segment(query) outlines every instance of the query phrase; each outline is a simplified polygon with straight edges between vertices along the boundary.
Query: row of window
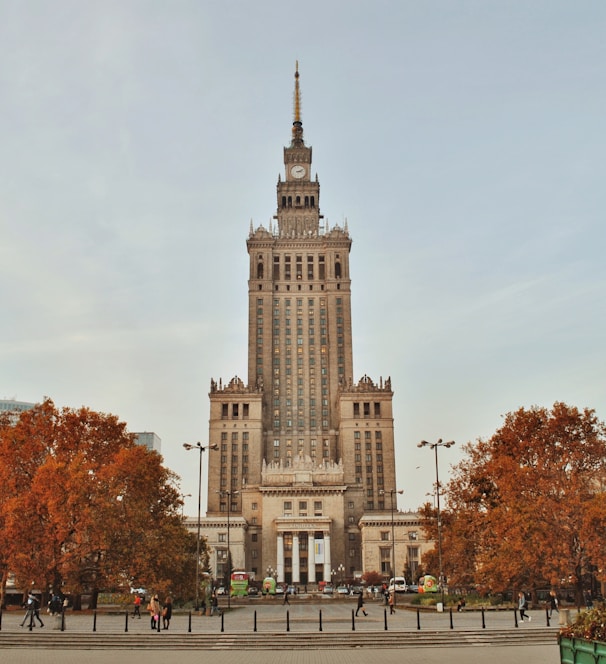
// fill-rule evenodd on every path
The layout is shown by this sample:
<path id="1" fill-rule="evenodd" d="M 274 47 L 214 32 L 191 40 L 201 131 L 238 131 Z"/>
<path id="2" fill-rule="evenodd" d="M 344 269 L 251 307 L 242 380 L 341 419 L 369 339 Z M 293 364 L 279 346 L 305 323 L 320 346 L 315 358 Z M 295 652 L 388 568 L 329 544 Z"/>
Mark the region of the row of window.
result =
<path id="1" fill-rule="evenodd" d="M 307 255 L 305 263 L 303 255 L 295 255 L 295 262 L 290 255 L 281 256 L 275 255 L 273 261 L 273 267 L 272 276 L 274 281 L 282 280 L 287 281 L 295 280 L 302 281 L 304 274 L 309 282 L 314 280 L 316 272 L 316 264 L 314 255 Z M 321 255 L 317 257 L 317 275 L 319 280 L 326 280 L 326 266 L 325 257 Z M 265 279 L 265 266 L 263 254 L 259 254 L 257 258 L 256 279 Z M 334 275 L 336 279 L 342 278 L 342 268 L 340 256 L 337 253 L 334 263 Z"/>
<path id="2" fill-rule="evenodd" d="M 377 418 L 381 418 L 381 403 L 379 402 L 369 403 L 371 402 L 353 402 L 353 417 L 356 418 L 363 416 L 364 417 L 371 417 L 371 406 L 372 404 L 372 417 Z"/>

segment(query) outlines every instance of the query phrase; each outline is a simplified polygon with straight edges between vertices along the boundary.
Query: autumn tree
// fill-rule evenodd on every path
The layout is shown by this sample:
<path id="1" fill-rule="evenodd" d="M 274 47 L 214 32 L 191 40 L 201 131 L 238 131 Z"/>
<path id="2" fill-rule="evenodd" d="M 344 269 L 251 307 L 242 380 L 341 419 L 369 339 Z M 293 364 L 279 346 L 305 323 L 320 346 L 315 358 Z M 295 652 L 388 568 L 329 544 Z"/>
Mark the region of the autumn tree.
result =
<path id="1" fill-rule="evenodd" d="M 114 416 L 94 412 L 86 408 L 57 410 L 50 399 L 23 413 L 16 422 L 0 421 L 0 482 L 4 489 L 0 501 L 0 526 L 3 544 L 3 565 L 15 575 L 21 587 L 54 588 L 73 593 L 131 586 L 149 586 L 160 591 L 174 591 L 173 581 L 184 587 L 190 585 L 195 571 L 195 555 L 192 551 L 192 537 L 185 528 L 180 513 L 180 496 L 176 483 L 178 478 L 163 466 L 160 455 L 136 444 L 123 423 Z"/>
<path id="2" fill-rule="evenodd" d="M 499 591 L 509 588 L 535 588 L 547 585 L 557 586 L 564 579 L 576 584 L 578 595 L 582 590 L 583 576 L 596 570 L 606 570 L 606 498 L 604 491 L 606 452 L 606 428 L 591 409 L 580 411 L 563 403 L 555 403 L 552 409 L 534 407 L 507 414 L 501 428 L 489 439 L 465 446 L 466 457 L 455 468 L 445 492 L 447 509 L 443 511 L 443 547 L 445 572 L 453 583 L 468 584 L 472 581 L 485 588 Z M 426 522 L 431 530 L 432 518 Z"/>

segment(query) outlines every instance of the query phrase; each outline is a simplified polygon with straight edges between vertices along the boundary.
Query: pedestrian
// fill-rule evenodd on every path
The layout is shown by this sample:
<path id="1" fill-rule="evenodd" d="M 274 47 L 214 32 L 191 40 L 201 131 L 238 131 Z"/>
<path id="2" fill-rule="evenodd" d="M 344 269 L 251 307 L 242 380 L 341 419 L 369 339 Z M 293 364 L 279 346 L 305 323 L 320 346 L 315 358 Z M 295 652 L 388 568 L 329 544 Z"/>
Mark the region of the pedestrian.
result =
<path id="1" fill-rule="evenodd" d="M 286 588 L 284 590 L 284 596 L 283 605 L 287 604 L 290 605 L 289 598 L 289 590 L 290 589 Z"/>
<path id="2" fill-rule="evenodd" d="M 390 614 L 394 614 L 395 612 L 394 600 L 395 600 L 393 591 L 391 592 L 389 596 L 389 600 Z"/>
<path id="3" fill-rule="evenodd" d="M 140 620 L 141 616 L 140 612 L 140 608 L 142 601 L 142 597 L 138 594 L 136 594 L 134 600 L 134 607 L 132 617 L 134 618 L 137 616 Z"/>
<path id="4" fill-rule="evenodd" d="M 364 608 L 364 600 L 363 595 L 361 592 L 358 596 L 356 614 L 355 612 L 356 617 L 361 609 L 365 617 L 368 615 Z"/>
<path id="5" fill-rule="evenodd" d="M 520 614 L 520 618 L 521 622 L 524 622 L 524 618 L 527 618 L 529 623 L 532 619 L 530 615 L 526 614 L 526 610 L 528 609 L 528 602 L 526 596 L 524 592 L 520 591 L 518 597 L 519 597 L 518 606 Z"/>
<path id="6" fill-rule="evenodd" d="M 165 600 L 164 605 L 162 610 L 162 614 L 163 630 L 169 630 L 170 621 L 172 617 L 172 599 L 169 595 Z"/>
<path id="7" fill-rule="evenodd" d="M 40 627 L 44 627 L 44 624 L 40 617 L 39 612 L 39 607 L 37 598 L 33 594 L 32 592 L 28 592 L 28 598 L 26 604 L 26 613 L 22 622 L 19 626 L 23 627 L 29 617 L 30 625 L 32 626 L 35 624 L 33 619 L 37 619 L 40 625 Z"/>
<path id="8" fill-rule="evenodd" d="M 214 593 L 213 591 L 211 598 L 211 617 L 216 611 L 220 616 L 220 611 L 218 603 L 218 596 L 215 591 Z"/>
<path id="9" fill-rule="evenodd" d="M 151 629 L 157 629 L 159 623 L 160 613 L 160 604 L 159 599 L 157 594 L 155 594 L 148 604 L 148 611 L 150 612 L 151 622 Z"/>
<path id="10" fill-rule="evenodd" d="M 48 606 L 50 614 L 54 616 L 61 614 L 63 609 L 63 601 L 58 593 L 54 593 L 50 601 Z"/>
<path id="11" fill-rule="evenodd" d="M 559 601 L 557 597 L 555 590 L 551 590 L 549 596 L 549 616 L 551 619 L 554 609 L 559 614 Z"/>

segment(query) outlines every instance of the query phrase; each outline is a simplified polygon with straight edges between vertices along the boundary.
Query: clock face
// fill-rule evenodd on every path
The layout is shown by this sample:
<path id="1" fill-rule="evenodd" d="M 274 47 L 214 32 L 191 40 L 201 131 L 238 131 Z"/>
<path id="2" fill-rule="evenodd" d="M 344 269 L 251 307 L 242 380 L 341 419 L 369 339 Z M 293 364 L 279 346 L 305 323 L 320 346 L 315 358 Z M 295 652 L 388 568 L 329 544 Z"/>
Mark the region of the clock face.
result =
<path id="1" fill-rule="evenodd" d="M 291 167 L 290 172 L 293 177 L 298 179 L 303 178 L 306 174 L 306 168 L 302 165 L 295 165 Z"/>

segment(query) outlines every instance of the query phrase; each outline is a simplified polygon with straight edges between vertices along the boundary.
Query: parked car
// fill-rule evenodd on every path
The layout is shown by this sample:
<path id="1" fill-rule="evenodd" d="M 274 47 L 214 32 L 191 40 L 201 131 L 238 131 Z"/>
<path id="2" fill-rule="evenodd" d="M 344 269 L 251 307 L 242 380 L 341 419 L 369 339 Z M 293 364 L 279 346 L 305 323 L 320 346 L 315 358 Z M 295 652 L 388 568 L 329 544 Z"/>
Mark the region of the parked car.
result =
<path id="1" fill-rule="evenodd" d="M 357 585 L 359 586 L 352 586 L 350 590 L 350 594 L 352 595 L 356 595 L 363 594 L 364 589 L 362 588 L 364 587 Z"/>
<path id="2" fill-rule="evenodd" d="M 349 595 L 349 588 L 346 586 L 338 586 L 337 589 L 337 594 L 342 595 Z"/>
<path id="3" fill-rule="evenodd" d="M 417 584 L 412 584 L 408 586 L 408 592 L 411 593 L 418 593 L 418 590 L 419 588 Z"/>
<path id="4" fill-rule="evenodd" d="M 248 591 L 248 595 L 251 596 L 257 596 L 259 593 L 259 589 L 255 586 L 249 586 Z"/>
<path id="5" fill-rule="evenodd" d="M 388 589 L 389 593 L 394 591 L 398 593 L 403 593 L 407 591 L 407 585 L 404 577 L 395 576 L 397 577 L 390 579 L 390 583 Z"/>
<path id="6" fill-rule="evenodd" d="M 216 589 L 216 594 L 219 595 L 226 595 L 227 593 L 226 588 L 223 586 L 221 586 Z"/>
<path id="7" fill-rule="evenodd" d="M 326 585 L 323 589 L 323 594 L 332 594 L 334 593 L 334 589 L 332 586 L 328 585 Z"/>
<path id="8" fill-rule="evenodd" d="M 286 593 L 290 595 L 295 595 L 297 591 L 296 592 L 296 587 L 293 585 L 289 585 L 286 590 Z"/>
<path id="9" fill-rule="evenodd" d="M 277 585 L 275 589 L 275 594 L 278 595 L 282 595 L 284 594 L 284 590 L 283 586 L 279 585 Z"/>

